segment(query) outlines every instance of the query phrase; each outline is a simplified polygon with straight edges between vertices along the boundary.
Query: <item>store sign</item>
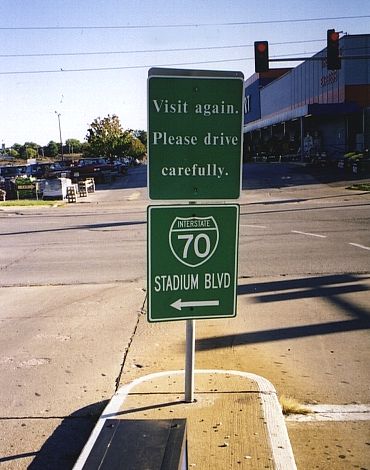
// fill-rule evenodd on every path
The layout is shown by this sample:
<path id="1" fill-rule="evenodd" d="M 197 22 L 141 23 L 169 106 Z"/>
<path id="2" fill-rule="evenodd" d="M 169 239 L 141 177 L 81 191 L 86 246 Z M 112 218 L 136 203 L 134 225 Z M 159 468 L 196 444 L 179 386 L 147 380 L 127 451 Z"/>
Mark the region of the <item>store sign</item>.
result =
<path id="1" fill-rule="evenodd" d="M 338 81 L 338 71 L 336 70 L 334 71 L 330 71 L 325 75 L 321 77 L 320 82 L 321 87 L 325 87 L 326 86 L 331 85 Z"/>

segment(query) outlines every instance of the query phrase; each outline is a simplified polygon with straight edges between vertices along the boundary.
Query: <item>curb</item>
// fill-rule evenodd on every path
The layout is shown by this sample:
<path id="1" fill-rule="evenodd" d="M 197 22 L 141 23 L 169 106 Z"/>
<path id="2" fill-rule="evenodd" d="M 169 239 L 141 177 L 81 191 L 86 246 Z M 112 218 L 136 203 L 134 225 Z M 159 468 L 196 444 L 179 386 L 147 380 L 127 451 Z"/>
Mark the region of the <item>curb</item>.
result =
<path id="1" fill-rule="evenodd" d="M 277 470 L 295 470 L 297 469 L 282 410 L 278 400 L 276 391 L 273 385 L 266 379 L 258 375 L 250 373 L 232 370 L 202 369 L 194 370 L 195 374 L 220 374 L 240 376 L 253 381 L 257 384 L 260 395 L 263 413 L 265 418 L 270 447 L 273 456 L 274 466 Z M 82 470 L 83 467 L 107 419 L 115 417 L 129 394 L 137 385 L 157 378 L 174 375 L 185 375 L 184 369 L 175 371 L 166 371 L 149 374 L 139 378 L 119 388 L 107 405 L 98 420 L 89 438 L 72 470 Z"/>

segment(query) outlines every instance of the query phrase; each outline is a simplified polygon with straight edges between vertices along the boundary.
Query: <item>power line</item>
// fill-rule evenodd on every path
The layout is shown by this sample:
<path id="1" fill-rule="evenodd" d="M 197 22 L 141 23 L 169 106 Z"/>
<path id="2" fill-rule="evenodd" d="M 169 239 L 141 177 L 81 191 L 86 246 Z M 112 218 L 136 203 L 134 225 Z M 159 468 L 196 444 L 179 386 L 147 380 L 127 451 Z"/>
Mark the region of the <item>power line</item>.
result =
<path id="1" fill-rule="evenodd" d="M 125 66 L 107 67 L 85 68 L 69 69 L 61 68 L 57 70 L 56 69 L 46 70 L 15 71 L 0 72 L 0 75 L 27 74 L 59 73 L 74 72 L 106 71 L 136 69 L 156 67 L 167 67 L 187 65 L 197 65 L 214 63 L 229 62 L 246 60 L 250 60 L 252 58 L 237 58 L 235 59 L 228 59 L 213 61 L 191 62 L 164 64 L 139 65 Z"/>
<path id="2" fill-rule="evenodd" d="M 314 18 L 297 18 L 293 19 L 271 20 L 236 22 L 217 23 L 169 24 L 160 25 L 156 24 L 148 25 L 121 25 L 113 26 L 115 25 L 101 26 L 86 26 L 82 25 L 76 26 L 34 26 L 12 27 L 0 27 L 0 30 L 61 30 L 96 30 L 109 29 L 113 30 L 122 29 L 137 29 L 182 28 L 191 28 L 221 26 L 239 26 L 250 25 L 273 24 L 294 23 L 320 21 L 327 21 L 347 19 L 357 19 L 370 18 L 370 15 L 357 15 L 353 16 L 324 17 Z"/>
<path id="3" fill-rule="evenodd" d="M 250 60 L 254 60 L 254 57 L 243 57 L 239 58 L 216 60 L 206 61 L 163 64 L 139 65 L 126 66 L 104 67 L 85 68 L 67 69 L 64 68 L 47 70 L 14 71 L 1 71 L 0 75 L 10 75 L 33 74 L 56 73 L 86 72 L 97 71 L 112 71 L 117 70 L 140 69 L 144 68 L 147 69 L 153 67 L 173 67 L 193 65 L 200 65 L 218 63 L 234 62 Z M 314 54 L 314 52 L 306 52 L 303 54 Z M 297 54 L 292 54 L 290 55 L 294 56 Z M 287 53 L 283 56 L 286 57 Z M 277 55 L 276 57 L 281 57 Z"/>
<path id="4" fill-rule="evenodd" d="M 125 54 L 151 53 L 176 52 L 196 51 L 211 50 L 217 50 L 237 48 L 252 48 L 253 44 L 246 44 L 242 45 L 236 45 L 214 46 L 205 47 L 183 48 L 161 49 L 132 50 L 128 51 L 103 51 L 81 52 L 52 53 L 40 53 L 18 54 L 0 54 L 0 58 L 35 57 L 49 57 L 72 56 L 106 55 Z M 316 40 L 292 41 L 270 43 L 270 45 L 276 45 L 299 44 L 317 42 L 322 42 L 326 39 L 314 39 Z"/>

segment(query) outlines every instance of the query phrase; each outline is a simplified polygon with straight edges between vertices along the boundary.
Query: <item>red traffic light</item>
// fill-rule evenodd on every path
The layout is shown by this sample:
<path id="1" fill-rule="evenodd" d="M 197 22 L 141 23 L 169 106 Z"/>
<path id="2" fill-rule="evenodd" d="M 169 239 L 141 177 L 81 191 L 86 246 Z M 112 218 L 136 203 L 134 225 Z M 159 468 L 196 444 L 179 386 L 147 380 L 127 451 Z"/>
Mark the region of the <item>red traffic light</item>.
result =
<path id="1" fill-rule="evenodd" d="M 268 45 L 268 41 L 255 41 L 254 44 L 255 67 L 255 73 L 267 72 L 269 69 L 269 60 Z"/>
<path id="2" fill-rule="evenodd" d="M 329 34 L 330 38 L 329 36 L 330 41 L 334 41 L 335 42 L 339 40 L 339 33 L 335 31 L 331 31 Z"/>
<path id="3" fill-rule="evenodd" d="M 328 70 L 339 70 L 341 67 L 341 59 L 339 55 L 339 33 L 334 30 L 336 29 L 328 29 L 327 32 L 327 66 Z"/>
<path id="4" fill-rule="evenodd" d="M 267 45 L 263 42 L 257 43 L 257 46 L 256 46 L 259 53 L 264 53 L 267 49 Z"/>

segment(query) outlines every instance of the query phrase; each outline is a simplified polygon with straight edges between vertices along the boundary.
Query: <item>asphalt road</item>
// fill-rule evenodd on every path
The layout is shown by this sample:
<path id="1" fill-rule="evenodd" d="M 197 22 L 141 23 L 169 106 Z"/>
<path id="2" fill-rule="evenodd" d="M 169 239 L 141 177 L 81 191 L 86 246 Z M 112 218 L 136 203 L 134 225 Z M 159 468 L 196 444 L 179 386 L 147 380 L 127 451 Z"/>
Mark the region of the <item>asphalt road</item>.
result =
<path id="1" fill-rule="evenodd" d="M 0 210 L 0 322 L 2 333 L 0 339 L 0 437 L 0 463 L 3 468 L 70 469 L 105 402 L 112 396 L 124 372 L 129 376 L 130 368 L 142 368 L 141 362 L 126 364 L 125 359 L 144 309 L 146 276 L 146 167 L 138 167 L 108 187 L 103 187 L 78 204 L 48 209 L 20 209 Z M 281 393 L 292 395 L 301 401 L 327 403 L 370 403 L 369 345 L 370 275 L 370 193 L 347 190 L 345 182 L 321 183 L 296 164 L 247 165 L 244 170 L 240 226 L 238 321 L 202 322 L 196 341 L 200 367 L 211 367 L 207 353 L 225 352 L 224 359 L 235 368 L 259 374 L 269 379 Z M 293 428 L 292 433 L 303 463 L 309 450 L 302 445 L 301 435 L 308 432 L 306 428 Z M 369 443 L 369 427 L 360 427 L 351 433 Z M 332 462 L 328 468 L 349 468 Z M 339 456 L 334 462 L 349 463 Z"/>
<path id="2" fill-rule="evenodd" d="M 344 183 L 340 186 L 319 183 L 309 174 L 301 173 L 301 167 L 279 165 L 270 165 L 266 172 L 266 165 L 253 165 L 245 169 L 246 188 L 243 192 L 244 197 L 241 206 L 240 248 L 242 259 L 239 268 L 239 276 L 261 276 L 270 275 L 301 274 L 368 273 L 369 269 L 368 249 L 370 244 L 369 233 L 369 193 L 353 192 L 346 189 L 351 183 Z M 247 255 L 245 264 L 242 256 Z"/>

